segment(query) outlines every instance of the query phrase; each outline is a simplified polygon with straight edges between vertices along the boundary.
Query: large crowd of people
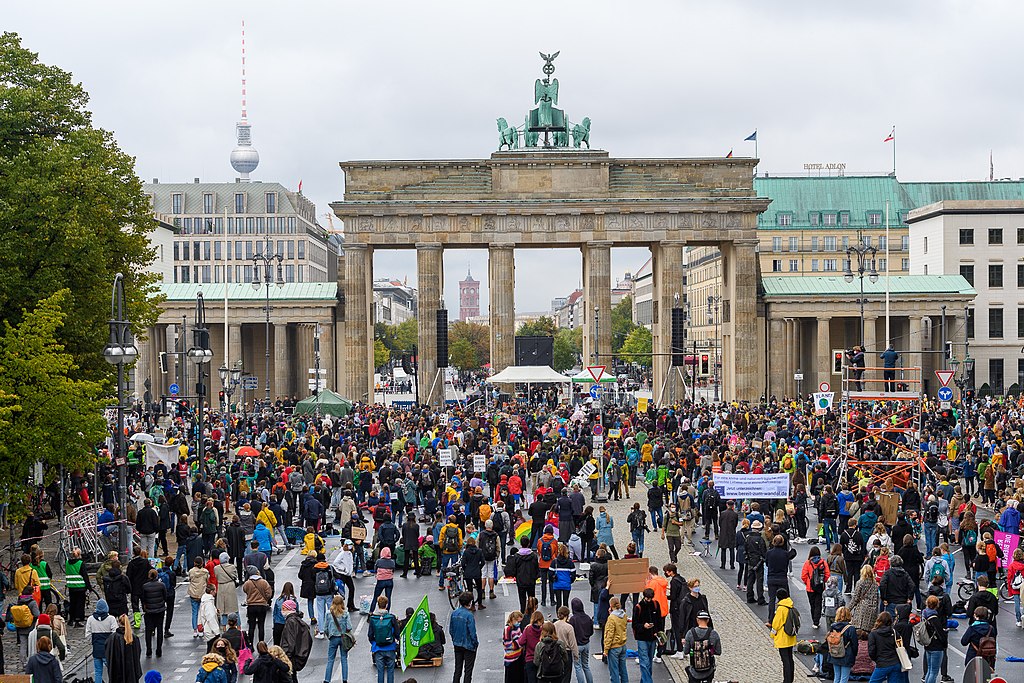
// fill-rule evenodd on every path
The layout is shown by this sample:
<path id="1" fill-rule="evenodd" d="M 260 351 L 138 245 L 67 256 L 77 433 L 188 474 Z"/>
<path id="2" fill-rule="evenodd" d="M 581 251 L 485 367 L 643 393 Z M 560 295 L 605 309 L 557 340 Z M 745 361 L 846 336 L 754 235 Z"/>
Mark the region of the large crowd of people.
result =
<path id="1" fill-rule="evenodd" d="M 627 682 L 626 652 L 639 661 L 641 683 L 651 683 L 654 664 L 669 656 L 685 660 L 690 681 L 710 680 L 723 651 L 743 644 L 722 642 L 699 580 L 679 575 L 679 555 L 695 538 L 714 539 L 746 602 L 768 606 L 767 628 L 783 662 L 784 683 L 792 682 L 798 637 L 810 634 L 819 641 L 814 673 L 841 683 L 867 668 L 875 680 L 905 680 L 907 661 L 919 660 L 926 683 L 946 680 L 951 615 L 968 614 L 961 641 L 969 654 L 995 666 L 1000 585 L 1012 597 L 1018 628 L 1024 551 L 998 545 L 995 532 L 1020 533 L 1021 410 L 1015 402 L 988 399 L 962 406 L 955 424 L 925 404 L 917 437 L 902 428 L 904 408 L 877 402 L 843 420 L 833 411 L 819 416 L 810 402 L 688 404 L 673 408 L 595 410 L 587 405 L 515 404 L 439 409 L 357 405 L 346 416 L 292 416 L 283 405 L 244 415 L 212 412 L 198 440 L 194 414 L 181 414 L 158 431 L 181 448 L 177 460 L 153 462 L 134 441 L 128 500 L 120 501 L 111 468 L 71 476 L 70 499 L 100 502 L 99 529 L 114 537 L 123 514 L 134 529 L 132 557 L 124 564 L 115 551 L 90 574 L 77 550 L 56 573 L 36 542 L 46 530 L 35 516 L 23 527 L 23 556 L 6 621 L 14 626 L 22 661 L 45 678 L 58 643 L 82 627 L 91 641 L 95 679 L 139 681 L 142 660 L 162 657 L 178 590 L 190 598 L 192 637 L 206 646 L 197 681 L 234 683 L 240 673 L 252 673 L 257 683 L 297 680 L 318 640 L 327 640 L 328 683 L 338 664 L 347 682 L 349 651 L 365 646 L 355 640 L 350 612 L 367 611 L 369 649 L 381 680 L 393 681 L 400 635 L 410 616 L 390 613 L 396 579 L 423 581 L 445 592 L 456 577 L 465 584 L 445 627 L 430 618 L 438 639 L 419 654 L 428 659 L 451 641 L 456 681 L 471 681 L 478 644 L 476 617 L 495 597 L 495 584 L 513 578 L 519 607 L 502 625 L 506 681 L 591 681 L 593 655 L 600 655 L 612 681 Z M 788 474 L 791 485 L 787 499 L 725 499 L 713 482 L 717 474 Z M 652 565 L 643 591 L 620 593 L 608 585 L 609 561 L 650 556 L 652 542 L 666 546 L 669 562 Z M 302 549 L 297 584 L 276 580 L 274 557 L 293 546 Z M 858 441 L 857 467 L 848 467 L 838 451 L 845 428 Z M 950 592 L 958 571 L 978 588 L 966 605 Z M 49 589 L 62 574 L 69 600 L 62 619 Z M 374 583 L 369 605 L 356 605 L 356 582 Z M 635 501 L 627 516 L 610 515 L 608 506 L 624 497 Z M 802 567 L 793 567 L 796 542 L 814 542 Z M 597 421 L 609 435 L 601 454 L 592 452 Z M 128 431 L 157 431 L 141 414 L 135 414 Z M 789 575 L 798 576 L 806 597 L 790 594 Z M 87 616 L 88 594 L 102 595 Z M 571 591 L 576 580 L 590 584 L 581 594 Z"/>

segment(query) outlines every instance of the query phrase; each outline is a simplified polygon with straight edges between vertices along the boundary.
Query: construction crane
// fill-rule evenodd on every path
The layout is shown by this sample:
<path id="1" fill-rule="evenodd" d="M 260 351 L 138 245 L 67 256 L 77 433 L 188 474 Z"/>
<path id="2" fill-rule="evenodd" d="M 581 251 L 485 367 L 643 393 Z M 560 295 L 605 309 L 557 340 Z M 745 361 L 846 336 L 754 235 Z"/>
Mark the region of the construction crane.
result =
<path id="1" fill-rule="evenodd" d="M 334 214 L 330 212 L 325 212 L 322 216 L 326 218 L 329 225 L 330 226 L 327 231 L 329 234 L 333 234 L 338 235 L 343 234 L 343 230 L 336 229 L 334 225 Z"/>

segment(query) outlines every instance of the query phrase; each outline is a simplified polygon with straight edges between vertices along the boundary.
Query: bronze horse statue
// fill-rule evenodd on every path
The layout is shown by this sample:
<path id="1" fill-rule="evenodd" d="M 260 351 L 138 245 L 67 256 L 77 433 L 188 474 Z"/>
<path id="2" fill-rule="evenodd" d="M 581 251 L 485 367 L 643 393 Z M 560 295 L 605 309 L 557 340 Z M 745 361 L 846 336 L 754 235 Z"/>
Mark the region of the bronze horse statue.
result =
<path id="1" fill-rule="evenodd" d="M 507 146 L 509 150 L 517 149 L 519 145 L 519 137 L 518 130 L 514 127 L 509 126 L 505 118 L 497 118 L 497 125 L 499 132 L 499 152 L 503 147 Z"/>

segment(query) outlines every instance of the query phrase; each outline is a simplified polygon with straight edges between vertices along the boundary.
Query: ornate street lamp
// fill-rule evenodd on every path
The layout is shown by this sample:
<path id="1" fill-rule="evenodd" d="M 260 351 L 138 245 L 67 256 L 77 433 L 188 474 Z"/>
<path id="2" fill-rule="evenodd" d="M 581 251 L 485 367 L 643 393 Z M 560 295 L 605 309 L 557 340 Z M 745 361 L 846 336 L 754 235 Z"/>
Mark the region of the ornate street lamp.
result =
<path id="1" fill-rule="evenodd" d="M 267 234 L 263 253 L 256 253 L 253 257 L 254 278 L 252 282 L 253 289 L 257 290 L 264 284 L 266 293 L 265 316 L 265 402 L 267 407 L 271 404 L 270 371 L 270 285 L 275 284 L 280 289 L 285 283 L 283 276 L 283 255 L 273 252 L 273 243 Z M 263 277 L 260 276 L 260 266 L 263 266 Z M 274 265 L 276 261 L 276 280 Z"/>
<path id="2" fill-rule="evenodd" d="M 218 370 L 219 375 L 226 399 L 225 442 L 227 451 L 230 456 L 230 445 L 232 414 L 231 408 L 233 395 L 240 384 L 242 371 L 241 366 L 241 360 L 235 362 L 234 366 L 230 369 L 222 365 Z"/>
<path id="3" fill-rule="evenodd" d="M 852 269 L 852 261 L 855 256 L 857 260 L 857 273 L 860 283 L 860 297 L 858 301 L 860 308 L 860 346 L 864 348 L 865 332 L 865 306 L 866 300 L 864 296 L 864 278 L 866 271 L 871 284 L 877 282 L 879 276 L 875 264 L 875 257 L 878 251 L 875 247 L 865 245 L 861 236 L 858 245 L 847 247 L 846 269 L 843 277 L 847 283 L 852 283 L 855 275 Z"/>
<path id="4" fill-rule="evenodd" d="M 209 331 L 206 326 L 205 315 L 205 305 L 203 295 L 200 290 L 197 294 L 195 316 L 195 322 L 193 330 L 193 345 L 187 352 L 187 356 L 197 365 L 197 382 L 196 386 L 197 404 L 197 445 L 196 452 L 201 464 L 205 453 L 204 424 L 203 424 L 206 389 L 204 381 L 206 375 L 205 366 L 211 362 L 213 355 L 209 341 Z"/>
<path id="5" fill-rule="evenodd" d="M 109 340 L 103 351 L 103 356 L 107 362 L 117 367 L 117 426 L 115 444 L 116 452 L 112 462 L 118 469 L 118 479 L 119 499 L 121 507 L 118 537 L 118 549 L 122 562 L 126 562 L 130 556 L 130 538 L 127 521 L 127 455 L 125 450 L 124 423 L 125 366 L 133 363 L 138 355 L 129 323 L 124 317 L 125 301 L 123 274 L 117 273 L 114 279 L 111 304 L 111 316 L 109 322 Z"/>

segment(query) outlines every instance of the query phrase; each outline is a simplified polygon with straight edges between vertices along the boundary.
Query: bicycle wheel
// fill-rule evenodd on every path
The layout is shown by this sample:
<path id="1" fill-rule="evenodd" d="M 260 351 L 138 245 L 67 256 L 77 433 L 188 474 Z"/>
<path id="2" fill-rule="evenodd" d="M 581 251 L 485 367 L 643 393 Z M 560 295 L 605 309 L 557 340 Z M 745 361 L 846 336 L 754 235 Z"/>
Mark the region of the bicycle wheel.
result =
<path id="1" fill-rule="evenodd" d="M 958 588 L 957 594 L 960 600 L 967 602 L 976 591 L 976 586 L 972 583 L 962 583 Z"/>
<path id="2" fill-rule="evenodd" d="M 462 592 L 460 589 L 459 582 L 455 577 L 448 579 L 447 595 L 450 605 L 453 610 L 458 607 L 459 596 Z"/>
<path id="3" fill-rule="evenodd" d="M 1012 602 L 1012 598 L 1009 593 L 1009 590 L 1007 586 L 1005 581 L 1001 581 L 998 591 L 998 597 L 1001 601 L 1008 602 Z"/>

